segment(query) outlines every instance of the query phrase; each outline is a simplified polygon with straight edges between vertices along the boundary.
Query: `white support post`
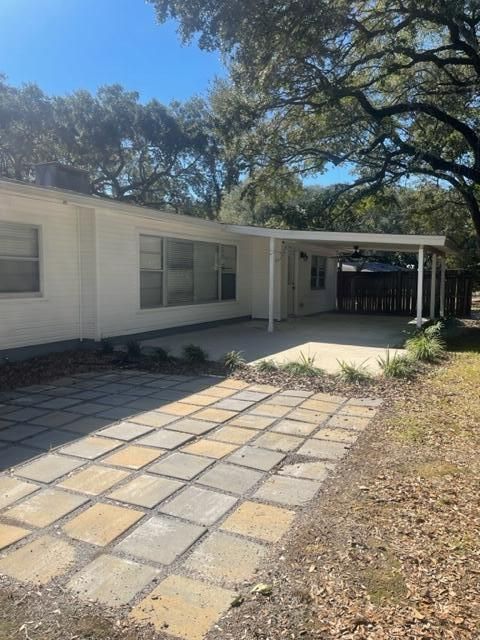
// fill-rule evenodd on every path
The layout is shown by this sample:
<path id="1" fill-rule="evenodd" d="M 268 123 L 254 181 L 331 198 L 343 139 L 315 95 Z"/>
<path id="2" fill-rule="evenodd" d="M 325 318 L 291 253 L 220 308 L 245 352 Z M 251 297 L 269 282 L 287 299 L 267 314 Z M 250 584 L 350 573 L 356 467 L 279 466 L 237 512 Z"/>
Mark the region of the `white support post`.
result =
<path id="1" fill-rule="evenodd" d="M 275 238 L 270 236 L 269 243 L 269 279 L 268 302 L 268 332 L 271 333 L 274 331 L 274 301 L 275 279 Z"/>
<path id="2" fill-rule="evenodd" d="M 440 290 L 440 317 L 445 319 L 445 300 L 446 278 L 446 263 L 445 256 L 441 256 L 440 260 L 441 266 Z"/>
<path id="3" fill-rule="evenodd" d="M 417 328 L 421 328 L 423 320 L 423 289 L 424 267 L 424 247 L 420 245 L 418 253 L 418 259 L 417 282 L 417 309 L 416 324 Z"/>
<path id="4" fill-rule="evenodd" d="M 437 260 L 437 256 L 434 252 L 432 255 L 431 274 L 430 299 L 430 319 L 433 320 L 435 319 L 436 297 L 436 282 Z"/>

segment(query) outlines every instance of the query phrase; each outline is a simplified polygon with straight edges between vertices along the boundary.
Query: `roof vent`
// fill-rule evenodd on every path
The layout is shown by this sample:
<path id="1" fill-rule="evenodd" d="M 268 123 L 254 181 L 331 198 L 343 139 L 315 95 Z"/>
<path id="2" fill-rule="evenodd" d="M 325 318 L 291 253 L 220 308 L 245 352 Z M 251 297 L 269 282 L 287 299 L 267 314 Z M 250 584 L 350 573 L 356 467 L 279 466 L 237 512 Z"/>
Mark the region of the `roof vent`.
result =
<path id="1" fill-rule="evenodd" d="M 90 195 L 91 189 L 88 172 L 82 169 L 62 164 L 56 161 L 51 162 L 41 163 L 36 165 L 36 171 L 35 184 L 44 187 L 52 187 L 60 189 L 68 190 Z"/>

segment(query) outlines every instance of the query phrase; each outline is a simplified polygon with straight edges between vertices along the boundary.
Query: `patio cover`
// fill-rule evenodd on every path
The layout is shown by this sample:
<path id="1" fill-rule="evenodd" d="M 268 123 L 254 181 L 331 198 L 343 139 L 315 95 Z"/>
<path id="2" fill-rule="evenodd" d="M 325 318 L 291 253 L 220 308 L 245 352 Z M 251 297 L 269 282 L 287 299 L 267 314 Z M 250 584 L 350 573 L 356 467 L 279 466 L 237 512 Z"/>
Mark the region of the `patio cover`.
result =
<path id="1" fill-rule="evenodd" d="M 372 250 L 392 252 L 418 253 L 417 299 L 416 320 L 417 327 L 421 327 L 423 320 L 423 284 L 425 253 L 432 254 L 432 273 L 431 287 L 435 291 L 437 272 L 437 257 L 440 262 L 441 271 L 440 278 L 440 316 L 444 318 L 445 310 L 445 276 L 446 272 L 445 255 L 456 253 L 455 245 L 445 236 L 439 235 L 387 234 L 371 233 L 288 230 L 271 229 L 251 226 L 233 225 L 225 225 L 228 230 L 239 235 L 257 236 L 269 238 L 269 308 L 268 331 L 272 332 L 274 327 L 275 256 L 278 242 L 305 242 L 318 245 L 324 255 L 333 257 L 352 251 L 354 247 L 365 250 Z M 430 318 L 434 319 L 435 311 L 435 299 L 432 295 L 430 306 Z"/>

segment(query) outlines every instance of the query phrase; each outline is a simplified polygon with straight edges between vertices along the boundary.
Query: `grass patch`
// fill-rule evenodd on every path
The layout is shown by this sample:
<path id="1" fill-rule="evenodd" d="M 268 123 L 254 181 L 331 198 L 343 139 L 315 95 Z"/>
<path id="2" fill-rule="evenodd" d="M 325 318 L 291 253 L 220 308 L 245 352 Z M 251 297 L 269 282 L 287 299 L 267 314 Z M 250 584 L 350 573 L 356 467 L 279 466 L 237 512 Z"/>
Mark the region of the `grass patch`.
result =
<path id="1" fill-rule="evenodd" d="M 402 604 L 407 595 L 407 589 L 405 580 L 401 573 L 397 563 L 393 562 L 378 568 L 368 568 L 363 572 L 362 581 L 366 588 L 370 601 L 377 606 L 382 606 L 388 604 Z"/>
<path id="2" fill-rule="evenodd" d="M 416 473 L 420 476 L 427 479 L 440 478 L 449 475 L 457 475 L 463 471 L 458 466 L 448 462 L 440 460 L 417 464 L 415 468 Z"/>

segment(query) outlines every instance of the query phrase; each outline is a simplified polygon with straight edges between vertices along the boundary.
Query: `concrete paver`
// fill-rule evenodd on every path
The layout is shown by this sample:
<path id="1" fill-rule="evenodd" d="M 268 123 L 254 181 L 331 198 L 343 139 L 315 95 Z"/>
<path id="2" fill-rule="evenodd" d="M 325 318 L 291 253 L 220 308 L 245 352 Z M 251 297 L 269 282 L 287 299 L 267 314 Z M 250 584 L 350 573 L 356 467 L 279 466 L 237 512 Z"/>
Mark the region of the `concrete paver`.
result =
<path id="1" fill-rule="evenodd" d="M 285 416 L 291 409 L 292 407 L 275 404 L 264 403 L 257 406 L 252 409 L 250 413 L 254 415 L 273 417 L 277 418 Z"/>
<path id="2" fill-rule="evenodd" d="M 327 423 L 327 427 L 338 428 L 352 429 L 360 431 L 365 429 L 370 423 L 371 419 L 364 417 L 358 417 L 346 415 L 337 414 L 331 417 Z"/>
<path id="3" fill-rule="evenodd" d="M 262 430 L 267 428 L 275 422 L 276 418 L 263 416 L 252 414 L 241 414 L 236 418 L 229 422 L 229 426 L 236 426 L 248 428 L 256 430 Z"/>
<path id="4" fill-rule="evenodd" d="M 272 432 L 281 433 L 302 437 L 308 436 L 317 429 L 317 426 L 313 423 L 297 421 L 298 420 L 283 419 L 277 423 L 273 428 L 272 426 Z"/>
<path id="5" fill-rule="evenodd" d="M 87 501 L 86 497 L 71 494 L 57 489 L 50 488 L 39 491 L 6 511 L 5 515 L 22 523 L 36 527 L 45 527 L 75 510 Z"/>
<path id="6" fill-rule="evenodd" d="M 187 454 L 180 452 L 174 452 L 148 468 L 149 472 L 185 480 L 190 480 L 210 466 L 214 461 L 213 459 Z"/>
<path id="7" fill-rule="evenodd" d="M 223 532 L 213 532 L 200 543 L 185 562 L 185 567 L 208 579 L 228 583 L 233 586 L 240 582 L 252 579 L 261 561 L 266 554 L 267 550 L 265 546 L 249 540 L 239 538 Z"/>
<path id="8" fill-rule="evenodd" d="M 7 547 L 16 542 L 17 542 L 31 533 L 31 531 L 27 529 L 15 526 L 0 523 L 0 551 Z"/>
<path id="9" fill-rule="evenodd" d="M 123 445 L 122 441 L 95 436 L 79 439 L 75 442 L 62 448 L 61 453 L 71 456 L 93 460 Z"/>
<path id="10" fill-rule="evenodd" d="M 289 528 L 295 516 L 295 512 L 284 508 L 250 501 L 245 501 L 222 524 L 221 529 L 249 537 L 255 538 L 269 542 L 277 542 L 286 532 Z"/>
<path id="11" fill-rule="evenodd" d="M 317 426 L 319 426 L 323 424 L 329 419 L 331 415 L 330 413 L 315 411 L 310 409 L 302 408 L 297 408 L 289 414 L 288 418 L 291 420 L 295 420 L 304 422 L 308 422 Z"/>
<path id="12" fill-rule="evenodd" d="M 236 504 L 237 498 L 232 496 L 228 496 L 214 491 L 191 486 L 182 491 L 180 494 L 164 505 L 159 508 L 161 512 L 203 525 L 210 525 L 218 520 Z"/>
<path id="13" fill-rule="evenodd" d="M 39 487 L 33 484 L 26 482 L 7 476 L 2 476 L 0 479 L 0 510 L 10 505 L 20 499 L 31 494 L 39 489 Z"/>
<path id="14" fill-rule="evenodd" d="M 272 430 L 271 432 L 263 433 L 255 440 L 255 446 L 267 449 L 271 449 L 277 451 L 288 452 L 293 451 L 299 447 L 303 443 L 303 439 L 295 436 L 274 432 Z"/>
<path id="15" fill-rule="evenodd" d="M 187 640 L 202 640 L 210 628 L 220 617 L 223 612 L 228 609 L 235 597 L 235 593 L 226 589 L 214 586 L 182 576 L 171 575 L 158 585 L 155 590 L 133 608 L 131 616 L 135 622 L 151 622 L 158 632 L 167 630 L 169 634 Z"/>
<path id="16" fill-rule="evenodd" d="M 62 481 L 58 486 L 74 491 L 91 495 L 100 495 L 116 484 L 129 476 L 130 472 L 118 469 L 115 469 L 98 465 L 90 465 L 85 469 L 81 470 Z"/>
<path id="17" fill-rule="evenodd" d="M 97 503 L 86 510 L 65 524 L 63 528 L 65 532 L 72 538 L 92 544 L 100 546 L 105 546 L 122 534 L 142 518 L 145 514 L 141 511 L 135 510 L 103 503 Z"/>
<path id="18" fill-rule="evenodd" d="M 152 447 L 158 447 L 164 449 L 172 450 L 193 439 L 193 435 L 186 433 L 165 429 L 167 428 L 163 428 L 141 438 L 138 442 L 140 444 Z"/>
<path id="19" fill-rule="evenodd" d="M 208 439 L 201 439 L 190 445 L 183 448 L 183 451 L 191 454 L 203 456 L 216 459 L 222 458 L 228 454 L 232 453 L 237 448 L 235 445 Z"/>
<path id="20" fill-rule="evenodd" d="M 244 444 L 256 436 L 255 431 L 235 426 L 229 426 L 227 425 L 210 434 L 209 439 L 216 440 L 233 444 Z"/>
<path id="21" fill-rule="evenodd" d="M 66 586 L 82 599 L 89 601 L 93 600 L 112 607 L 126 605 L 157 576 L 159 572 L 156 568 L 140 564 L 130 560 L 108 555 L 101 555 L 72 577 Z"/>
<path id="22" fill-rule="evenodd" d="M 184 484 L 178 481 L 161 478 L 144 474 L 137 477 L 113 491 L 107 496 L 111 499 L 147 508 L 152 508 L 181 488 Z"/>
<path id="23" fill-rule="evenodd" d="M 251 446 L 245 446 L 235 452 L 226 459 L 232 463 L 248 467 L 265 471 L 269 471 L 283 460 L 285 456 L 282 453 L 270 450 L 263 449 Z"/>
<path id="24" fill-rule="evenodd" d="M 340 460 L 348 451 L 348 445 L 342 443 L 317 439 L 308 439 L 305 443 L 298 451 L 298 454 L 323 459 Z"/>
<path id="25" fill-rule="evenodd" d="M 54 454 L 47 454 L 20 468 L 15 470 L 15 474 L 24 478 L 45 483 L 50 483 L 83 465 L 85 463 L 77 459 L 67 457 Z"/>
<path id="26" fill-rule="evenodd" d="M 124 421 L 101 430 L 99 433 L 100 436 L 125 441 L 130 441 L 147 434 L 152 431 L 153 427 L 148 426 L 144 424 L 137 424 L 133 422 Z"/>
<path id="27" fill-rule="evenodd" d="M 223 491 L 240 495 L 248 491 L 263 478 L 264 474 L 255 470 L 230 464 L 216 463 L 213 467 L 205 472 L 197 479 L 197 483 L 221 490 Z"/>
<path id="28" fill-rule="evenodd" d="M 148 412 L 144 413 L 131 417 L 130 422 L 136 423 L 154 428 L 159 428 L 167 425 L 177 420 L 177 416 L 159 412 L 153 411 Z"/>
<path id="29" fill-rule="evenodd" d="M 190 418 L 186 418 L 184 419 L 178 420 L 173 424 L 168 427 L 170 429 L 194 435 L 202 435 L 210 431 L 218 426 L 216 423 Z"/>
<path id="30" fill-rule="evenodd" d="M 114 548 L 115 550 L 123 552 L 143 560 L 168 565 L 172 563 L 207 531 L 204 527 L 163 516 L 154 516 L 143 523 L 139 526 Z"/>
<path id="31" fill-rule="evenodd" d="M 216 403 L 212 408 L 217 409 L 222 409 L 236 412 L 245 410 L 252 406 L 255 402 L 251 400 L 250 401 L 246 400 L 236 399 L 232 397 L 230 398 L 224 399 Z"/>
<path id="32" fill-rule="evenodd" d="M 42 432 L 46 428 L 35 425 L 27 424 L 15 424 L 12 426 L 7 428 L 0 431 L 0 440 L 11 442 L 18 442 L 26 438 L 37 435 Z"/>
<path id="33" fill-rule="evenodd" d="M 329 428 L 323 427 L 311 437 L 324 440 L 330 440 L 338 442 L 347 443 L 353 443 L 357 440 L 358 436 L 358 432 L 339 428 Z"/>
<path id="34" fill-rule="evenodd" d="M 265 483 L 255 492 L 254 497 L 258 499 L 281 503 L 290 506 L 298 506 L 303 505 L 310 501 L 315 495 L 320 487 L 320 483 L 309 480 L 279 475 L 273 475 L 265 481 Z"/>
<path id="35" fill-rule="evenodd" d="M 331 470 L 335 466 L 331 463 L 321 462 L 304 462 L 300 463 L 295 463 L 283 466 L 279 471 L 279 474 L 299 478 L 304 478 L 314 480 L 321 482 L 325 480 Z"/>
<path id="36" fill-rule="evenodd" d="M 198 412 L 195 417 L 199 419 L 216 423 L 222 423 L 236 416 L 238 412 L 224 409 L 218 409 L 211 407 L 209 407 Z"/>
<path id="37" fill-rule="evenodd" d="M 76 560 L 75 547 L 63 540 L 49 535 L 45 535 L 11 552 L 0 560 L 0 574 L 4 574 L 23 582 L 28 582 L 38 585 L 44 585 L 54 578 L 65 573 Z"/>
<path id="38" fill-rule="evenodd" d="M 123 467 L 136 470 L 141 468 L 159 458 L 165 451 L 161 449 L 155 449 L 147 447 L 134 445 L 130 445 L 123 448 L 109 456 L 102 461 L 104 464 Z"/>

